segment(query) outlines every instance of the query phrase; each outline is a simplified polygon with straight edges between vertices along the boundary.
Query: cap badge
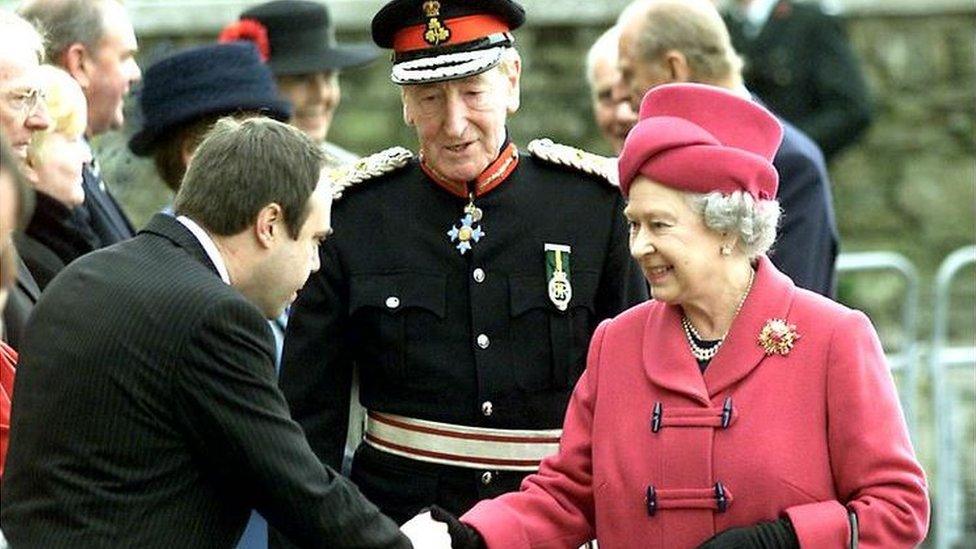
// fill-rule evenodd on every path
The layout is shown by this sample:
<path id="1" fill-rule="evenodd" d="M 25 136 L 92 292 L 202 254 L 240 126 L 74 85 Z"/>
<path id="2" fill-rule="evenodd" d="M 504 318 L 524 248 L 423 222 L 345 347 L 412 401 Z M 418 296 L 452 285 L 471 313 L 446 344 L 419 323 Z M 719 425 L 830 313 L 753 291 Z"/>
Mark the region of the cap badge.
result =
<path id="1" fill-rule="evenodd" d="M 469 198 L 469 203 L 464 209 L 464 214 L 460 221 L 460 226 L 451 225 L 452 227 L 447 233 L 452 243 L 457 242 L 456 249 L 463 255 L 468 251 L 472 249 L 472 244 L 480 241 L 486 234 L 477 223 L 483 218 L 483 211 L 474 205 L 472 193 Z"/>
<path id="2" fill-rule="evenodd" d="M 783 319 L 768 319 L 758 337 L 758 342 L 765 352 L 766 356 L 775 354 L 786 356 L 792 349 L 800 336 L 796 329 L 795 325 L 789 324 Z"/>
<path id="3" fill-rule="evenodd" d="M 570 258 L 571 248 L 567 245 L 545 243 L 544 247 L 545 253 L 548 294 L 551 301 L 559 311 L 566 311 L 572 298 L 572 286 L 570 280 Z"/>
<path id="4" fill-rule="evenodd" d="M 433 0 L 428 0 L 422 4 L 423 11 L 428 20 L 426 26 L 426 30 L 423 36 L 425 41 L 432 46 L 436 46 L 450 39 L 451 33 L 450 29 L 439 20 L 440 12 L 440 2 Z"/>

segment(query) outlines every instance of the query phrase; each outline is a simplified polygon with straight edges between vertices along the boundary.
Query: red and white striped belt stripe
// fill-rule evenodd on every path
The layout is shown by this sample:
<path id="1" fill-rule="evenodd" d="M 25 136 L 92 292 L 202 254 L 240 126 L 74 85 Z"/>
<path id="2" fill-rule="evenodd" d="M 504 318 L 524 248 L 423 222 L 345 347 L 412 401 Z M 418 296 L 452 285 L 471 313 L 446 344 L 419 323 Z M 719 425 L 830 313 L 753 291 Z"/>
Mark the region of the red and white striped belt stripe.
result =
<path id="1" fill-rule="evenodd" d="M 473 427 L 416 419 L 390 414 L 368 411 L 364 441 L 382 451 L 420 461 L 468 468 L 520 471 L 536 471 L 543 458 L 557 453 L 562 429 L 540 430 L 514 430 Z"/>

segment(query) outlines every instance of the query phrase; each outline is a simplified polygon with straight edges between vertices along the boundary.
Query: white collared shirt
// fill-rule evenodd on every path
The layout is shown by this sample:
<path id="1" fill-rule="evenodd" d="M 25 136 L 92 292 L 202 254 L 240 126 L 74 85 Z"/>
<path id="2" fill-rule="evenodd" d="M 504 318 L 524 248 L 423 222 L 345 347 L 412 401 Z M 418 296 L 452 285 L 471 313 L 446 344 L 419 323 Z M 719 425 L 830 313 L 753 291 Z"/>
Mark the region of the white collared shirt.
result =
<path id="1" fill-rule="evenodd" d="M 189 230 L 201 244 L 209 258 L 216 268 L 221 279 L 230 286 L 231 282 L 226 265 L 220 253 L 212 239 L 203 228 L 191 219 L 185 216 L 180 216 L 176 219 Z"/>
<path id="2" fill-rule="evenodd" d="M 767 22 L 775 6 L 778 4 L 779 0 L 752 0 L 745 8 L 737 3 L 733 2 L 730 9 L 736 18 L 744 23 L 744 30 L 752 39 L 756 36 Z"/>

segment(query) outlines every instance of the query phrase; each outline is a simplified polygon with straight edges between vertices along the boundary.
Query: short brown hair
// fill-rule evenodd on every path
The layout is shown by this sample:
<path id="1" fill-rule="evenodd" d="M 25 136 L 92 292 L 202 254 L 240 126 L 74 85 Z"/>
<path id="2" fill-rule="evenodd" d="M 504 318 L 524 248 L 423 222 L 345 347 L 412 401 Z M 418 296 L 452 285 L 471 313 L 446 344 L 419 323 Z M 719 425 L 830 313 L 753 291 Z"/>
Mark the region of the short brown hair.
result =
<path id="1" fill-rule="evenodd" d="M 106 32 L 103 10 L 106 3 L 117 0 L 30 0 L 22 5 L 19 12 L 23 17 L 45 31 L 47 39 L 47 58 L 53 63 L 61 64 L 61 57 L 72 44 L 80 43 L 92 51 L 97 51 L 100 42 Z"/>
<path id="2" fill-rule="evenodd" d="M 291 237 L 296 239 L 309 213 L 308 201 L 319 180 L 325 157 L 319 146 L 298 129 L 266 117 L 254 117 L 242 121 L 225 116 L 217 122 L 196 150 L 175 200 L 174 208 L 177 215 L 186 215 L 214 234 L 224 236 L 235 235 L 253 225 L 260 210 L 269 204 L 276 203 L 282 207 L 285 222 Z"/>

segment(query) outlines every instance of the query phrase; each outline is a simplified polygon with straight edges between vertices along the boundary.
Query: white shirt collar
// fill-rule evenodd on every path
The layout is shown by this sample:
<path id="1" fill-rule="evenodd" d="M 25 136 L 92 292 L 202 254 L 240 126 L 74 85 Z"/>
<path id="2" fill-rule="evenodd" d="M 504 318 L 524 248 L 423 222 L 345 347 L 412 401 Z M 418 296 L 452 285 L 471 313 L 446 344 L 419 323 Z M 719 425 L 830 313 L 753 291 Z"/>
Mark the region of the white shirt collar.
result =
<path id="1" fill-rule="evenodd" d="M 230 285 L 231 283 L 228 270 L 222 257 L 214 242 L 208 233 L 199 225 L 191 219 L 185 216 L 180 216 L 176 219 L 189 230 L 199 242 L 204 249 L 208 257 L 216 268 L 221 278 L 226 284 Z"/>
<path id="2" fill-rule="evenodd" d="M 768 20 L 774 8 L 778 4 L 779 0 L 753 0 L 744 8 L 737 3 L 732 3 L 732 8 L 737 18 L 748 23 L 750 28 L 754 29 L 757 33 L 765 24 Z"/>

